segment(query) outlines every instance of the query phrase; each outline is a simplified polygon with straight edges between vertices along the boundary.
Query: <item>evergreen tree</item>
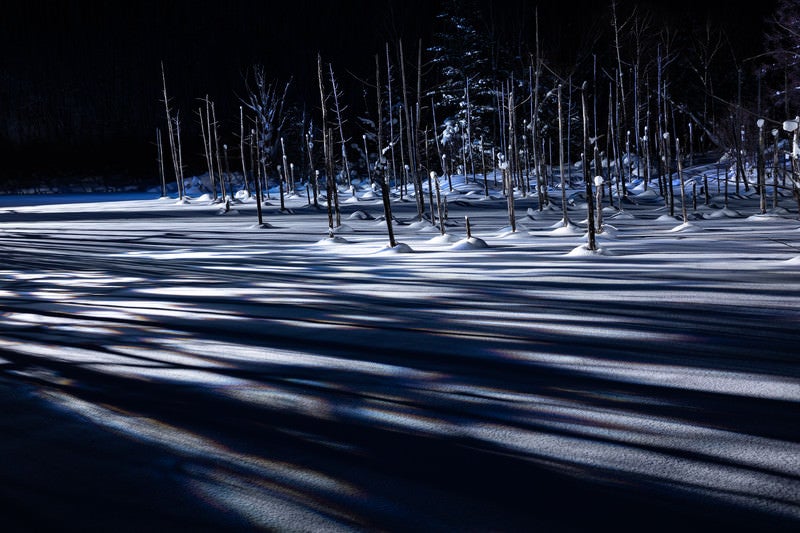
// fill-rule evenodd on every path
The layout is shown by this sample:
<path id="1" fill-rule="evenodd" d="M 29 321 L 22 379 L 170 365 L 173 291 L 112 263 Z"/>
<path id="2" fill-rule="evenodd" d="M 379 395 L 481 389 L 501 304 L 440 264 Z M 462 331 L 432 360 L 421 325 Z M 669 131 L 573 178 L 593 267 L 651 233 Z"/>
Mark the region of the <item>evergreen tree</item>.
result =
<path id="1" fill-rule="evenodd" d="M 797 114 L 797 110 L 800 106 L 800 0 L 779 0 L 773 15 L 767 22 L 765 36 L 765 45 L 769 61 L 765 66 L 767 76 L 765 82 L 772 87 L 773 103 L 783 117 L 792 117 Z"/>
<path id="2" fill-rule="evenodd" d="M 428 94 L 436 108 L 435 113 L 440 118 L 440 141 L 449 158 L 457 160 L 456 156 L 463 147 L 465 142 L 477 140 L 483 135 L 487 142 L 493 139 L 492 130 L 496 109 L 495 100 L 496 74 L 493 70 L 491 61 L 492 47 L 488 35 L 476 22 L 481 12 L 475 0 L 447 0 L 441 13 L 437 15 L 437 30 L 433 33 L 434 44 L 427 50 L 433 54 L 432 62 L 435 67 L 437 78 L 433 88 Z"/>

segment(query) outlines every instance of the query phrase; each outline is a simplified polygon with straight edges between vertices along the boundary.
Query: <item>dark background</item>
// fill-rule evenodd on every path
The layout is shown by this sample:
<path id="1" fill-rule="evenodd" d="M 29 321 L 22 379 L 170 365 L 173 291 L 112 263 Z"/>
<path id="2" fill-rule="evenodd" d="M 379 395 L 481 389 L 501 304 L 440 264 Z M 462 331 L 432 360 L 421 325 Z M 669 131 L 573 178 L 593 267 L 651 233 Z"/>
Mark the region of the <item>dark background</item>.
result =
<path id="1" fill-rule="evenodd" d="M 358 2 L 295 0 L 279 3 L 268 1 L 175 1 L 99 2 L 31 0 L 4 6 L 0 27 L 0 180 L 21 175 L 48 175 L 88 173 L 156 174 L 155 129 L 166 127 L 161 99 L 161 61 L 165 67 L 169 94 L 190 135 L 197 122 L 193 112 L 205 94 L 216 102 L 218 118 L 234 132 L 238 127 L 238 111 L 249 67 L 262 63 L 273 80 L 291 80 L 295 98 L 317 105 L 316 58 L 318 52 L 337 69 L 347 96 L 358 98 L 360 79 L 374 78 L 374 55 L 399 39 L 415 53 L 419 38 L 429 46 L 442 2 L 419 0 L 382 0 Z M 710 13 L 729 24 L 737 45 L 757 50 L 761 42 L 762 20 L 774 7 L 774 0 L 733 7 L 728 2 L 679 0 L 668 2 L 638 2 L 674 24 Z M 582 2 L 539 2 L 541 34 L 568 60 L 606 3 Z M 534 2 L 478 1 L 491 23 L 520 39 L 532 41 Z"/>

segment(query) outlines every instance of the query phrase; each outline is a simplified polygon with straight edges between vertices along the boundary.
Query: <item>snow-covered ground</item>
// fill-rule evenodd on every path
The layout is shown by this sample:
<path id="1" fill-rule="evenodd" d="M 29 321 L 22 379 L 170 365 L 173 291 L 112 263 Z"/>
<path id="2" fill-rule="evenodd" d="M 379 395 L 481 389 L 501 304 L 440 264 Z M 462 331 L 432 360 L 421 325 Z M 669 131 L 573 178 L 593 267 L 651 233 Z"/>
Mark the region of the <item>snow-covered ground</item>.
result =
<path id="1" fill-rule="evenodd" d="M 414 199 L 393 202 L 398 248 L 389 248 L 380 198 L 366 187 L 340 192 L 342 224 L 329 240 L 326 210 L 308 206 L 304 192 L 286 199 L 287 212 L 279 212 L 275 190 L 264 210 L 265 227 L 257 227 L 255 202 L 245 197 L 228 210 L 196 195 L 183 204 L 157 195 L 100 195 L 46 202 L 33 196 L 0 198 L 0 406 L 0 500 L 5 531 L 245 531 L 520 531 L 793 530 L 800 525 L 800 222 L 790 195 L 763 216 L 754 190 L 724 199 L 713 184 L 709 206 L 701 196 L 684 224 L 678 196 L 672 217 L 655 190 L 633 184 L 621 211 L 604 203 L 604 227 L 595 254 L 586 250 L 586 200 L 570 190 L 569 225 L 563 226 L 559 190 L 550 191 L 555 205 L 540 209 L 535 196 L 516 197 L 516 232 L 511 232 L 503 192 L 456 178 L 454 192 L 441 180 L 449 204 L 446 231 L 417 220 Z M 469 216 L 473 240 L 466 240 L 465 216 Z"/>

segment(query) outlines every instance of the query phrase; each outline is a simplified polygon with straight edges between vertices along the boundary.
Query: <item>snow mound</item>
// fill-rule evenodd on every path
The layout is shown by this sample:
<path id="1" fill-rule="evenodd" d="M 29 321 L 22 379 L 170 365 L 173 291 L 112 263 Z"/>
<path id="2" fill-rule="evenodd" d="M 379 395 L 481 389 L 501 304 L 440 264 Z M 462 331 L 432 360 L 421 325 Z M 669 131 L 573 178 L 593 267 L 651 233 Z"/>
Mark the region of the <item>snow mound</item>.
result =
<path id="1" fill-rule="evenodd" d="M 409 229 L 421 231 L 429 231 L 432 229 L 438 231 L 438 228 L 430 223 L 429 221 L 425 220 L 418 220 L 408 225 Z"/>
<path id="2" fill-rule="evenodd" d="M 335 233 L 352 233 L 354 232 L 353 228 L 345 224 L 340 225 L 333 229 Z"/>
<path id="3" fill-rule="evenodd" d="M 548 203 L 541 206 L 541 210 L 536 209 L 532 208 L 527 208 L 526 214 L 529 218 L 536 219 L 544 214 L 549 211 L 555 211 L 559 209 L 552 204 Z"/>
<path id="4" fill-rule="evenodd" d="M 380 226 L 385 224 L 386 222 L 386 217 L 383 215 L 379 216 L 374 219 L 376 221 L 376 225 Z M 405 223 L 396 218 L 397 217 L 392 216 L 392 224 L 395 225 L 405 225 Z"/>
<path id="5" fill-rule="evenodd" d="M 252 230 L 253 229 L 267 229 L 275 227 L 266 222 L 263 222 L 263 223 L 250 226 Z"/>
<path id="6" fill-rule="evenodd" d="M 592 251 L 587 244 L 583 244 L 571 250 L 571 251 L 566 254 L 567 256 L 576 257 L 574 256 L 583 257 L 599 255 L 610 255 L 601 247 L 596 250 Z"/>
<path id="7" fill-rule="evenodd" d="M 498 234 L 497 234 L 496 238 L 503 239 L 526 239 L 530 237 L 527 229 L 517 227 L 516 231 L 512 231 L 510 227 L 506 227 Z"/>
<path id="8" fill-rule="evenodd" d="M 777 218 L 781 218 L 778 214 L 770 213 L 763 214 L 757 213 L 759 214 L 754 214 L 747 217 L 747 220 L 754 221 L 773 221 Z"/>
<path id="9" fill-rule="evenodd" d="M 566 220 L 566 224 L 564 218 L 561 218 L 559 221 L 554 223 L 550 226 L 548 227 L 555 229 L 563 227 L 576 226 L 570 220 Z"/>
<path id="10" fill-rule="evenodd" d="M 578 226 L 573 224 L 569 224 L 565 226 L 558 222 L 558 226 L 547 234 L 553 236 L 565 236 L 580 235 L 584 233 L 584 230 Z"/>
<path id="11" fill-rule="evenodd" d="M 618 220 L 631 220 L 636 218 L 635 216 L 627 212 L 623 211 L 620 211 L 613 215 L 611 215 L 607 218 Z"/>
<path id="12" fill-rule="evenodd" d="M 367 220 L 374 220 L 375 218 L 374 216 L 366 212 L 361 210 L 357 210 L 350 214 L 348 218 L 350 219 Z"/>
<path id="13" fill-rule="evenodd" d="M 798 256 L 791 259 L 785 261 L 784 263 L 794 265 L 800 265 L 800 256 Z"/>
<path id="14" fill-rule="evenodd" d="M 741 218 L 742 214 L 735 210 L 728 208 L 724 208 L 708 213 L 705 217 L 709 219 L 726 218 Z"/>
<path id="15" fill-rule="evenodd" d="M 448 244 L 453 243 L 459 240 L 459 237 L 451 234 L 446 233 L 443 235 L 438 235 L 430 239 L 428 242 L 432 244 Z"/>
<path id="16" fill-rule="evenodd" d="M 347 244 L 351 242 L 346 239 L 338 236 L 331 237 L 327 237 L 316 242 L 315 245 L 324 245 L 343 244 Z"/>
<path id="17" fill-rule="evenodd" d="M 769 214 L 778 215 L 789 215 L 790 211 L 785 208 L 781 207 L 774 207 L 776 208 L 772 208 L 767 211 Z"/>
<path id="18" fill-rule="evenodd" d="M 656 221 L 663 222 L 674 222 L 679 219 L 677 219 L 677 217 L 667 214 L 663 214 L 656 219 Z"/>
<path id="19" fill-rule="evenodd" d="M 692 232 L 698 232 L 703 231 L 703 229 L 695 225 L 690 222 L 686 222 L 679 225 L 668 231 L 673 232 L 679 232 L 683 233 Z"/>
<path id="20" fill-rule="evenodd" d="M 413 253 L 413 249 L 405 243 L 397 243 L 395 247 L 387 246 L 383 248 L 374 253 L 379 254 L 390 254 L 409 253 Z"/>
<path id="21" fill-rule="evenodd" d="M 452 245 L 450 249 L 459 250 L 463 250 L 478 249 L 489 248 L 488 244 L 483 240 L 479 238 L 475 237 L 470 237 L 459 240 Z"/>
<path id="22" fill-rule="evenodd" d="M 612 225 L 604 224 L 602 226 L 602 231 L 596 232 L 596 236 L 599 237 L 612 238 L 616 238 L 618 234 L 618 229 Z"/>

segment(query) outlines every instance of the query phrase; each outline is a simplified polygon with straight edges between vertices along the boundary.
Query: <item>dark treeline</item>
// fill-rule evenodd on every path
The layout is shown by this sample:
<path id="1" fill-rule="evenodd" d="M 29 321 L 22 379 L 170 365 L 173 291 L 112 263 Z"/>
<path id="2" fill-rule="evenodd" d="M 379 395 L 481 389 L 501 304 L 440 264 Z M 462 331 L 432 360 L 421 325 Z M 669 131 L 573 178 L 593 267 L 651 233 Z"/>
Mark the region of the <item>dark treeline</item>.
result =
<path id="1" fill-rule="evenodd" d="M 253 1 L 201 2 L 138 2 L 115 5 L 36 1 L 10 6 L 0 25 L 0 153 L 6 190 L 45 176 L 89 172 L 156 177 L 156 129 L 166 130 L 160 68 L 163 63 L 173 116 L 180 120 L 186 174 L 206 171 L 205 142 L 197 112 L 203 98 L 213 99 L 221 140 L 232 146 L 253 142 L 251 134 L 240 140 L 240 107 L 249 100 L 255 67 L 263 67 L 271 84 L 289 84 L 279 129 L 272 142 L 284 136 L 288 160 L 300 162 L 307 158 L 307 136 L 322 142 L 317 56 L 336 73 L 344 154 L 337 152 L 333 167 L 365 172 L 368 159 L 392 142 L 391 163 L 398 166 L 416 160 L 416 170 L 444 172 L 441 153 L 474 169 L 479 153 L 487 157 L 490 168 L 502 153 L 548 152 L 555 139 L 558 114 L 555 90 L 560 87 L 564 117 L 571 131 L 565 147 L 568 163 L 580 160 L 580 99 L 588 97 L 592 137 L 607 157 L 629 151 L 643 152 L 640 141 L 660 128 L 686 139 L 687 151 L 735 149 L 745 125 L 745 143 L 755 143 L 755 118 L 766 118 L 771 128 L 797 113 L 796 70 L 790 50 L 793 45 L 770 19 L 778 15 L 790 26 L 798 1 L 761 2 L 745 15 L 715 2 L 672 2 L 668 13 L 659 2 L 556 3 L 463 1 L 366 3 L 358 7 L 359 18 L 341 5 L 302 0 L 274 5 Z M 246 133 L 258 128 L 255 115 L 245 106 Z M 383 93 L 382 110 L 377 107 L 375 82 Z M 260 147 L 274 160 L 278 145 Z M 263 172 L 274 172 L 272 161 Z M 517 166 L 530 164 L 530 155 Z"/>

